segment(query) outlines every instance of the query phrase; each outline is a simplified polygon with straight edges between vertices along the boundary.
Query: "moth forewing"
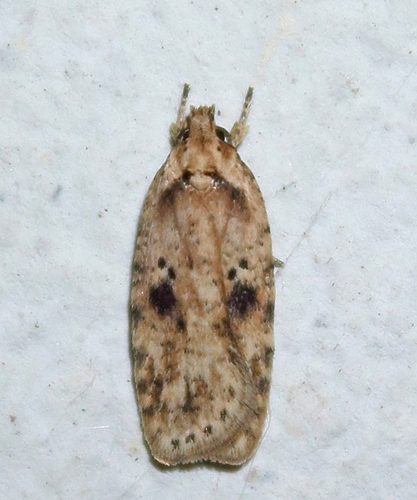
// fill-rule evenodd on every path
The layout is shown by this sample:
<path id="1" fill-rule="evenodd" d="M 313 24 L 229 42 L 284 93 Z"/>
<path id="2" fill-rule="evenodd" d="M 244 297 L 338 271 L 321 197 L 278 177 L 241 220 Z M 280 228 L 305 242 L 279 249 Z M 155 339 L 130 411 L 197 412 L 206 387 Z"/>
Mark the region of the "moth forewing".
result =
<path id="1" fill-rule="evenodd" d="M 241 160 L 235 148 L 247 132 L 246 120 L 254 89 L 249 89 L 241 117 L 234 125 L 229 136 L 215 125 L 214 106 L 192 108 L 187 116 L 185 110 L 189 87 L 185 84 L 177 122 L 171 126 L 172 151 L 150 186 L 141 214 L 134 258 L 131 299 L 132 341 L 135 383 L 145 437 L 154 458 L 167 466 L 208 460 L 237 466 L 247 460 L 254 451 L 261 436 L 267 408 L 274 348 L 273 333 L 274 292 L 273 261 L 269 226 L 262 196 L 252 173 Z"/>

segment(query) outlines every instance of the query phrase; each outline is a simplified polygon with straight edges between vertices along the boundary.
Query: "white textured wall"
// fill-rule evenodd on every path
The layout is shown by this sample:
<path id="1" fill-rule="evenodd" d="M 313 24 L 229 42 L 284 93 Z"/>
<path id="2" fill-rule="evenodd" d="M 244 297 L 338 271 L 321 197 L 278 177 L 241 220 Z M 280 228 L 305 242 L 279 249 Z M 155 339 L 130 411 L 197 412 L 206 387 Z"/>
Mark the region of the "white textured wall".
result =
<path id="1" fill-rule="evenodd" d="M 402 499 L 414 499 L 417 488 L 417 375 L 417 260 L 416 255 L 417 181 L 416 146 L 417 75 L 417 3 L 410 1 L 318 1 L 132 0 L 91 2 L 2 0 L 0 10 L 0 429 L 0 499 L 48 499 L 272 499 Z M 138 214 L 149 183 L 169 152 L 168 127 L 175 118 L 183 82 L 191 83 L 191 104 L 216 104 L 221 113 L 217 123 L 228 128 L 238 116 L 248 84 L 256 86 L 249 133 L 239 152 L 253 171 L 263 191 L 270 218 L 275 253 L 287 266 L 277 275 L 276 354 L 267 432 L 253 460 L 238 470 L 204 465 L 166 470 L 152 463 L 143 440 L 132 386 L 128 345 L 128 302 L 130 271 Z"/>

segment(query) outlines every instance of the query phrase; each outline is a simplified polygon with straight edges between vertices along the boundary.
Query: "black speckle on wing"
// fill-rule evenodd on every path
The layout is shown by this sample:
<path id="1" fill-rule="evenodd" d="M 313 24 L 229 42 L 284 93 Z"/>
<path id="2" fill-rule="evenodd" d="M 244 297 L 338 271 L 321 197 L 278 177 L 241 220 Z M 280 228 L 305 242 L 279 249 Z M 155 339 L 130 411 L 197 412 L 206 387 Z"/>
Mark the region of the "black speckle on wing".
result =
<path id="1" fill-rule="evenodd" d="M 139 305 L 135 304 L 133 304 L 131 308 L 131 315 L 133 326 L 136 327 L 140 321 L 142 321 L 144 318 L 141 307 Z"/>

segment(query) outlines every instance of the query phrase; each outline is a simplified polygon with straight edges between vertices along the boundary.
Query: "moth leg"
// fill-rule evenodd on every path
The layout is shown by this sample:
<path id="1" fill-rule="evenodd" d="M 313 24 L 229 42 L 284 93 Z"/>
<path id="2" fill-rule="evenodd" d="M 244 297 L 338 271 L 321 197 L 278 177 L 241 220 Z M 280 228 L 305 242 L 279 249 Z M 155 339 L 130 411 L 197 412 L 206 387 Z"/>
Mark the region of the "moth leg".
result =
<path id="1" fill-rule="evenodd" d="M 285 262 L 284 262 L 277 258 L 273 257 L 273 266 L 276 267 L 282 268 L 285 267 Z"/>
<path id="2" fill-rule="evenodd" d="M 189 83 L 184 83 L 183 91 L 178 112 L 177 121 L 171 124 L 170 129 L 170 135 L 171 143 L 173 146 L 177 143 L 178 137 L 181 131 L 185 128 L 186 124 L 186 119 L 185 110 L 190 89 Z"/>
<path id="3" fill-rule="evenodd" d="M 241 115 L 238 121 L 236 121 L 231 130 L 230 135 L 231 144 L 236 148 L 242 142 L 248 131 L 250 127 L 246 123 L 250 108 L 253 96 L 253 87 L 249 87 L 246 95 Z"/>

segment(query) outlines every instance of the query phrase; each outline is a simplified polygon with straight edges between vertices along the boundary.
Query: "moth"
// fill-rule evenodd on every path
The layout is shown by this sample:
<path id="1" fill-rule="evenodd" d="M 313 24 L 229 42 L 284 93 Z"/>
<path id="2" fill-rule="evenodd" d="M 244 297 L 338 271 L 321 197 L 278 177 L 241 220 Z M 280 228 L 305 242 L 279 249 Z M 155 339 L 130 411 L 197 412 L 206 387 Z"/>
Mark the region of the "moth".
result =
<path id="1" fill-rule="evenodd" d="M 133 264 L 131 296 L 131 341 L 134 377 L 144 435 L 154 458 L 164 465 L 174 465 L 205 461 L 234 465 L 242 464 L 252 455 L 260 439 L 267 410 L 273 355 L 274 279 L 270 229 L 262 195 L 253 174 L 240 158 L 236 150 L 249 129 L 246 123 L 254 88 L 248 89 L 241 116 L 229 132 L 215 124 L 215 106 L 191 107 L 188 116 L 185 109 L 190 85 L 185 84 L 176 122 L 170 127 L 172 150 L 151 184 L 141 212 Z"/>

